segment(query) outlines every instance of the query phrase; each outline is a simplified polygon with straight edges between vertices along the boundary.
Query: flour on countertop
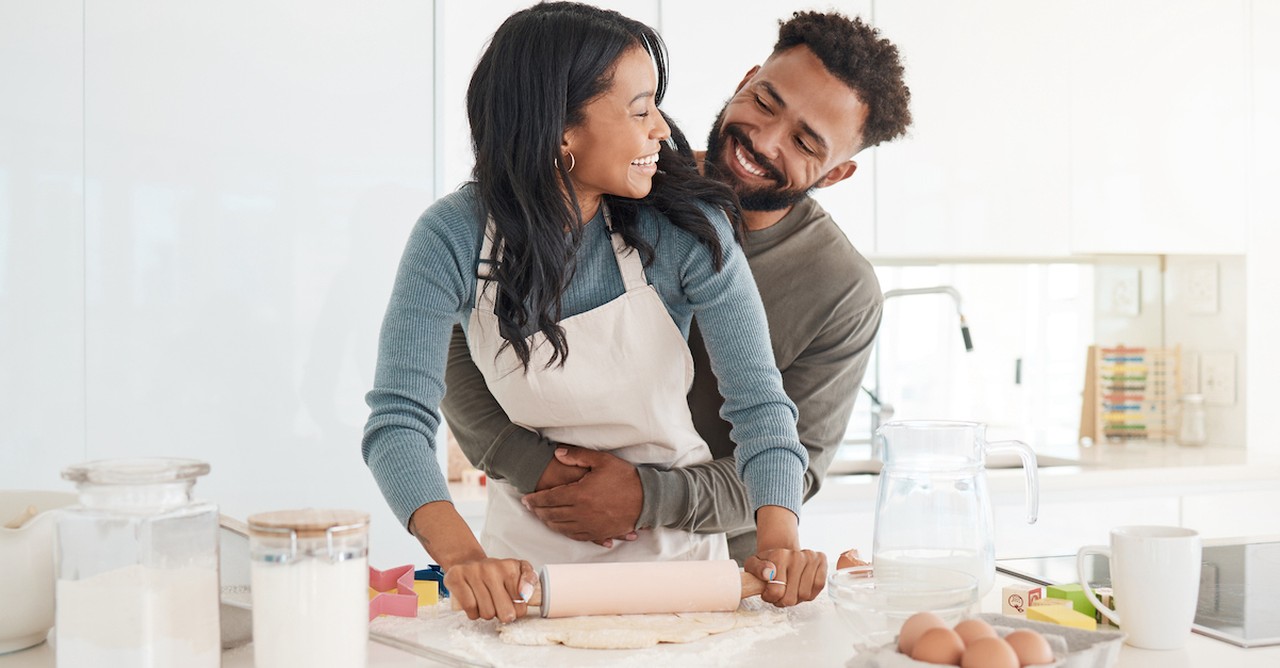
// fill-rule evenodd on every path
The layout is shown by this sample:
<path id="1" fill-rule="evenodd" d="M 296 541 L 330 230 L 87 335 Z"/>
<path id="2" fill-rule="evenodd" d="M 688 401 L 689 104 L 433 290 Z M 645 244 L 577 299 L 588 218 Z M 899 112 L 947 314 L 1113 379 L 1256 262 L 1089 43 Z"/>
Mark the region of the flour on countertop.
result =
<path id="1" fill-rule="evenodd" d="M 823 597 L 816 601 L 781 610 L 756 598 L 744 600 L 737 613 L 688 613 L 688 622 L 698 630 L 699 638 L 673 644 L 665 642 L 640 649 L 619 650 L 586 649 L 556 645 L 527 646 L 508 644 L 500 638 L 504 626 L 494 622 L 470 622 L 462 612 L 452 610 L 447 599 L 436 605 L 420 608 L 417 619 L 385 616 L 372 622 L 370 629 L 405 641 L 443 650 L 473 659 L 488 662 L 496 666 L 559 665 L 571 663 L 607 662 L 611 668 L 646 667 L 657 665 L 741 666 L 746 662 L 756 643 L 795 633 L 797 623 L 829 610 L 830 603 Z M 578 618 L 583 627 L 597 631 L 596 637 L 619 642 L 638 642 L 634 629 L 624 628 L 600 631 L 598 620 L 610 617 Z M 715 614 L 733 620 L 733 627 L 714 635 L 705 635 L 705 630 L 715 627 Z M 505 626 L 508 634 L 518 630 L 524 622 L 542 623 L 560 621 L 532 618 Z M 643 617 L 670 617 L 664 614 Z"/>

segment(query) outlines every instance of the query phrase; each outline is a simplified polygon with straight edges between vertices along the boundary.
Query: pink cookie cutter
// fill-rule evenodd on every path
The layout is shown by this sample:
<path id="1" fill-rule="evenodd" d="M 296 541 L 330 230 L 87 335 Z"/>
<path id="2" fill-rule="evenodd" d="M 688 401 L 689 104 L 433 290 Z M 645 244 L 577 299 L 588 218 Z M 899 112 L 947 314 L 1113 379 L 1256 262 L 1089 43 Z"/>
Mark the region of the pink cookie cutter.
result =
<path id="1" fill-rule="evenodd" d="M 369 621 L 381 615 L 390 615 L 408 617 L 417 617 L 418 597 L 413 587 L 414 579 L 414 570 L 412 565 L 405 565 L 385 570 L 369 567 L 369 587 L 378 592 L 369 602 Z"/>

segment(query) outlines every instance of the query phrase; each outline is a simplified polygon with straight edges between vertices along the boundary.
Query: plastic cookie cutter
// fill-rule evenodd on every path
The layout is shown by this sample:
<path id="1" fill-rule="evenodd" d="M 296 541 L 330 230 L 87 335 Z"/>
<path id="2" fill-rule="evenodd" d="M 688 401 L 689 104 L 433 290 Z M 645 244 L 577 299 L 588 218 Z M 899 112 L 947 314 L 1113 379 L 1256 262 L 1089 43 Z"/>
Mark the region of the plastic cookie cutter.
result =
<path id="1" fill-rule="evenodd" d="M 386 570 L 369 567 L 369 585 L 370 589 L 369 614 L 370 621 L 381 615 L 389 615 L 409 617 L 417 617 L 418 597 L 414 587 L 414 570 L 412 565 L 405 565 Z"/>
<path id="2" fill-rule="evenodd" d="M 440 599 L 448 598 L 450 594 L 444 583 L 445 575 L 440 565 L 431 564 L 428 568 L 417 570 L 415 574 L 415 586 L 420 596 L 424 596 L 427 591 L 436 590 L 435 599 L 422 605 L 433 604 Z"/>

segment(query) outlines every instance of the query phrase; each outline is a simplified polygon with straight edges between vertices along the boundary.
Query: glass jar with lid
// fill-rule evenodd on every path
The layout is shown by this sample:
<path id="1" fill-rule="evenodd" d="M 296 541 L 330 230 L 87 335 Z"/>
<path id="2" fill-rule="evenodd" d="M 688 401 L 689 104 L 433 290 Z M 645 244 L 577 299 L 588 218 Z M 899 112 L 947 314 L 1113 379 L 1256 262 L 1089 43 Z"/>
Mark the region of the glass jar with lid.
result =
<path id="1" fill-rule="evenodd" d="M 255 664 L 258 668 L 305 666 L 316 668 L 358 668 L 366 665 L 369 613 L 367 549 L 368 545 L 368 514 L 359 511 L 307 509 L 261 513 L 249 517 L 254 650 Z"/>
<path id="2" fill-rule="evenodd" d="M 1207 428 L 1206 421 L 1205 400 L 1203 394 L 1186 394 L 1181 397 L 1181 415 L 1178 438 L 1178 444 L 1185 446 L 1197 446 L 1204 445 L 1207 441 Z"/>
<path id="3" fill-rule="evenodd" d="M 55 626 L 57 666 L 79 666 L 147 668 L 172 666 L 215 667 L 220 665 L 218 510 L 213 503 L 193 499 L 195 479 L 209 472 L 209 464 L 198 460 L 163 458 L 98 460 L 66 468 L 61 476 L 77 484 L 80 504 L 66 509 L 59 518 L 56 533 L 57 572 Z"/>

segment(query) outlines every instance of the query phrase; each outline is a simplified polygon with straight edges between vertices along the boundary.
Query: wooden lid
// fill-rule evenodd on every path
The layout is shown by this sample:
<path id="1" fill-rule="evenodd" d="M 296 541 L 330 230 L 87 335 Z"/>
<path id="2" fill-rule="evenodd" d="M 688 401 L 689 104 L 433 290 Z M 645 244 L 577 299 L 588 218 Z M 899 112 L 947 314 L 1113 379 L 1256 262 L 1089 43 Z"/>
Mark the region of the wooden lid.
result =
<path id="1" fill-rule="evenodd" d="M 369 521 L 369 514 L 360 511 L 333 509 L 308 509 L 273 511 L 250 516 L 247 522 L 251 533 L 274 534 L 292 531 L 302 536 L 324 535 L 328 530 L 337 527 L 344 527 L 351 530 L 366 528 Z"/>

